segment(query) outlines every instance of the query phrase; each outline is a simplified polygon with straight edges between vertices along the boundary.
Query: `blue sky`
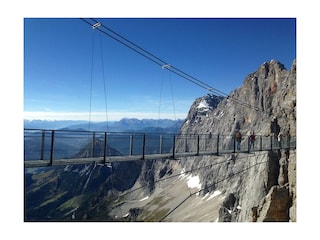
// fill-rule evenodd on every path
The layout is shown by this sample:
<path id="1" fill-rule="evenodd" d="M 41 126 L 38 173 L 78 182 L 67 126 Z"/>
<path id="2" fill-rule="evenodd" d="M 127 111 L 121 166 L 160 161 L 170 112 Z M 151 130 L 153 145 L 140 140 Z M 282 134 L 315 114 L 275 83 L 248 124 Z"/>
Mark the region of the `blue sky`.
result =
<path id="1" fill-rule="evenodd" d="M 87 120 L 95 121 L 118 120 L 124 117 L 147 118 L 185 118 L 192 103 L 196 98 L 205 95 L 208 91 L 166 70 L 96 30 L 78 18 L 24 18 L 24 119 Z M 296 19 L 230 19 L 200 18 L 187 19 L 183 18 L 168 19 L 164 18 L 105 18 L 98 21 L 172 65 L 223 92 L 228 93 L 241 85 L 246 75 L 256 70 L 263 62 L 275 59 L 281 61 L 289 70 L 296 55 Z"/>

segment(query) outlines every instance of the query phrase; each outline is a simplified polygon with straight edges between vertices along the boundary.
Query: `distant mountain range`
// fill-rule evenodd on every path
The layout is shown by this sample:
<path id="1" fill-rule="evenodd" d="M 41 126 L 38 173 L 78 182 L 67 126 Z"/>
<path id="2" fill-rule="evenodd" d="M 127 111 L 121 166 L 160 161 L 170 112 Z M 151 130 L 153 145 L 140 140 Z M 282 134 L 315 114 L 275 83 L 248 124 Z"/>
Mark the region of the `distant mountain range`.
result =
<path id="1" fill-rule="evenodd" d="M 157 133 L 164 132 L 170 132 L 174 133 L 179 131 L 180 127 L 183 122 L 184 121 L 180 119 L 176 120 L 164 119 L 141 119 L 141 120 L 134 118 L 124 118 L 118 121 L 102 122 L 91 122 L 90 124 L 86 121 L 74 121 L 70 120 L 60 121 L 36 120 L 24 120 L 24 128 L 44 129 L 55 130 L 59 129 L 82 130 L 100 131 L 117 132 L 153 132 Z"/>
<path id="2" fill-rule="evenodd" d="M 80 121 L 48 121 L 34 120 L 32 121 L 24 120 L 24 128 L 36 129 L 59 130 L 84 130 L 108 132 L 152 133 L 162 134 L 163 133 L 178 133 L 183 120 L 177 120 L 161 119 L 163 120 L 145 119 L 142 120 L 125 118 L 119 121 L 113 122 L 100 122 L 90 123 L 90 130 L 88 122 Z M 56 133 L 54 151 L 54 155 L 56 159 L 63 158 L 70 158 L 81 150 L 88 142 L 89 138 L 85 137 L 75 139 L 71 132 L 59 132 L 59 136 Z M 28 160 L 40 159 L 41 137 L 38 132 L 31 132 L 25 133 L 24 140 L 24 159 Z M 123 139 L 113 138 L 109 135 L 108 143 L 112 147 L 124 154 L 129 151 L 128 139 Z M 50 157 L 51 142 L 50 133 L 47 131 L 44 143 L 43 159 L 48 160 Z M 137 149 L 141 150 L 139 146 L 141 140 L 135 140 L 134 142 L 133 149 L 134 153 L 138 154 Z M 163 145 L 164 150 L 167 146 L 167 140 L 164 140 Z"/>

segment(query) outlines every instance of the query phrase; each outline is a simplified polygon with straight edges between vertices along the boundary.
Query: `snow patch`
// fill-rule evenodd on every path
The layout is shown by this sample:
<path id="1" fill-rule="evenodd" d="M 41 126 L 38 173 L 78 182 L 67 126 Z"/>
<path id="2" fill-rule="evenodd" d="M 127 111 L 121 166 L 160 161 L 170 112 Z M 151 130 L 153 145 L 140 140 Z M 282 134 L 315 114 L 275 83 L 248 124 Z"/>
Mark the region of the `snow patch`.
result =
<path id="1" fill-rule="evenodd" d="M 180 173 L 180 174 L 179 178 L 182 179 L 186 177 L 187 177 L 185 173 L 185 169 L 183 168 Z"/>
<path id="2" fill-rule="evenodd" d="M 185 174 L 185 169 L 182 169 L 180 173 L 180 174 L 179 178 L 182 179 L 186 179 L 188 187 L 191 188 L 198 188 L 200 190 L 202 187 L 202 185 L 201 185 L 199 176 L 194 176 Z"/>
<path id="3" fill-rule="evenodd" d="M 187 177 L 187 184 L 189 188 L 198 188 L 199 190 L 201 189 L 201 185 L 200 181 L 199 176 L 193 176 L 191 175 Z"/>
<path id="4" fill-rule="evenodd" d="M 206 100 L 202 100 L 198 105 L 196 108 L 196 109 L 200 109 L 201 112 L 209 111 L 210 109 L 210 107 Z"/>
<path id="5" fill-rule="evenodd" d="M 210 196 L 207 200 L 207 201 L 215 197 L 220 195 L 221 193 L 221 191 L 217 190 L 211 195 Z"/>
<path id="6" fill-rule="evenodd" d="M 217 190 L 215 192 L 211 194 L 209 193 L 207 193 L 203 198 L 202 196 L 202 200 L 208 201 L 209 200 L 221 194 L 221 191 Z"/>
<path id="7" fill-rule="evenodd" d="M 202 100 L 198 105 L 196 108 L 198 109 L 201 108 L 209 108 L 209 106 L 207 102 L 205 101 L 207 100 Z"/>
<path id="8" fill-rule="evenodd" d="M 211 193 L 207 193 L 206 195 L 202 197 L 202 200 L 205 200 L 210 194 Z"/>
<path id="9" fill-rule="evenodd" d="M 146 196 L 146 197 L 138 201 L 140 201 L 141 202 L 148 199 L 149 197 L 150 196 Z"/>

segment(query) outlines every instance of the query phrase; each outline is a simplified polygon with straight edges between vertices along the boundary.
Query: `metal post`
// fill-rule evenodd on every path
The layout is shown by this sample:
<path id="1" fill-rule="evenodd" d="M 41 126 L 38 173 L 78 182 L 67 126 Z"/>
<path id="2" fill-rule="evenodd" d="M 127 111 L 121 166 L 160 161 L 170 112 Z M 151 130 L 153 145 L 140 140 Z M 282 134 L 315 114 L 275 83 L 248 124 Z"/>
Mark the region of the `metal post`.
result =
<path id="1" fill-rule="evenodd" d="M 42 130 L 42 134 L 41 149 L 40 160 L 44 160 L 44 150 L 45 136 L 45 130 Z"/>
<path id="2" fill-rule="evenodd" d="M 144 133 L 143 138 L 143 153 L 142 160 L 146 159 L 145 158 L 145 150 L 146 140 L 146 136 Z"/>
<path id="3" fill-rule="evenodd" d="M 105 132 L 104 137 L 104 164 L 106 164 L 107 149 L 107 132 Z"/>
<path id="4" fill-rule="evenodd" d="M 130 134 L 130 142 L 129 151 L 129 155 L 132 156 L 133 152 L 133 136 L 134 135 Z"/>
<path id="5" fill-rule="evenodd" d="M 219 142 L 220 136 L 218 133 L 217 138 L 217 147 L 216 145 L 217 149 L 217 156 L 219 156 Z"/>
<path id="6" fill-rule="evenodd" d="M 172 149 L 173 155 L 173 159 L 175 159 L 175 141 L 176 137 L 177 136 L 173 135 L 173 151 Z"/>
<path id="7" fill-rule="evenodd" d="M 236 138 L 234 134 L 233 138 L 234 140 L 234 146 L 233 153 L 237 152 L 236 151 Z"/>
<path id="8" fill-rule="evenodd" d="M 248 153 L 250 153 L 250 146 L 251 148 L 250 141 L 250 136 L 248 136 Z"/>
<path id="9" fill-rule="evenodd" d="M 52 166 L 53 165 L 54 151 L 54 140 L 55 130 L 52 130 L 51 137 L 51 144 L 50 155 L 50 159 L 49 166 Z"/>
<path id="10" fill-rule="evenodd" d="M 270 150 L 273 150 L 273 147 L 272 142 L 273 144 L 272 139 L 273 137 L 271 133 L 270 136 Z"/>
<path id="11" fill-rule="evenodd" d="M 160 140 L 159 138 L 160 144 L 160 152 L 158 153 L 162 154 L 162 146 L 163 138 L 161 133 L 160 135 Z"/>
<path id="12" fill-rule="evenodd" d="M 93 137 L 92 150 L 92 157 L 96 156 L 95 155 L 95 145 L 96 135 L 94 131 L 93 133 Z"/>
<path id="13" fill-rule="evenodd" d="M 187 143 L 188 145 L 187 140 L 187 135 L 185 135 L 185 142 L 184 140 L 185 144 L 185 152 L 189 152 L 188 151 Z"/>
<path id="14" fill-rule="evenodd" d="M 262 151 L 262 135 L 260 135 L 260 151 Z"/>
<path id="15" fill-rule="evenodd" d="M 200 149 L 199 142 L 200 144 L 200 137 L 201 136 L 197 135 L 197 155 L 199 155 Z"/>

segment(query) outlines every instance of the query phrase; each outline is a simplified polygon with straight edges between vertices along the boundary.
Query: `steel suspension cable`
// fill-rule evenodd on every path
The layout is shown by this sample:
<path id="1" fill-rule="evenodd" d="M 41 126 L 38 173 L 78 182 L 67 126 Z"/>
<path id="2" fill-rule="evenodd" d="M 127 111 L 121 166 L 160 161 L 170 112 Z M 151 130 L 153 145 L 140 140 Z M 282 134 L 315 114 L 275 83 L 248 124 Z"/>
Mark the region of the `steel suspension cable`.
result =
<path id="1" fill-rule="evenodd" d="M 99 34 L 100 40 L 100 48 L 101 56 L 102 66 L 102 70 L 104 86 L 104 94 L 105 106 L 106 122 L 106 129 L 107 133 L 109 131 L 108 124 L 108 113 L 107 96 L 107 88 L 105 75 L 104 66 L 104 60 L 103 55 L 102 40 L 101 33 Z"/>
<path id="2" fill-rule="evenodd" d="M 173 66 L 169 65 L 169 63 L 168 62 L 161 59 L 155 55 L 136 44 L 123 36 L 114 31 L 110 28 L 104 25 L 101 25 L 101 26 L 114 34 L 132 45 L 142 51 L 148 55 L 152 56 L 154 58 L 160 62 L 158 62 L 156 63 L 162 66 L 167 65 L 168 65 L 175 70 L 170 72 L 173 72 L 184 78 L 188 77 L 190 79 L 186 79 L 198 85 L 207 89 L 208 90 L 213 88 L 204 82 L 196 78 Z M 100 23 L 96 20 L 91 18 L 95 23 Z M 193 80 L 193 81 L 191 80 L 192 78 Z"/>
<path id="3" fill-rule="evenodd" d="M 173 108 L 174 120 L 176 120 L 176 115 L 175 106 L 174 97 L 173 86 L 172 81 L 171 74 L 169 74 L 170 87 L 171 91 L 172 106 Z"/>
<path id="4" fill-rule="evenodd" d="M 89 101 L 89 112 L 88 127 L 88 131 L 92 130 L 91 129 L 91 119 L 92 103 L 92 99 L 93 81 L 93 74 L 94 56 L 94 31 L 92 31 L 92 44 L 91 49 L 92 53 L 91 66 L 90 86 Z M 88 141 L 90 144 L 90 135 L 88 132 Z M 87 157 L 89 157 L 89 150 L 87 153 Z M 93 150 L 93 145 L 92 148 Z"/>
<path id="5" fill-rule="evenodd" d="M 161 74 L 160 89 L 160 98 L 159 103 L 158 116 L 157 127 L 159 127 L 160 116 L 161 112 L 162 96 L 163 85 L 164 73 L 164 69 L 162 68 Z"/>
<path id="6" fill-rule="evenodd" d="M 95 19 L 91 19 L 92 22 L 82 18 L 80 19 L 94 28 L 94 25 L 99 23 L 101 27 L 98 27 L 97 29 L 108 36 L 125 46 L 158 65 L 162 67 L 165 65 L 169 65 L 170 66 L 167 70 L 172 72 L 188 81 L 201 87 L 219 96 L 226 97 L 234 102 L 243 106 L 248 107 L 256 111 L 264 112 L 261 108 L 255 107 L 248 103 L 244 102 L 225 93 L 217 89 L 212 87 L 206 83 L 194 77 L 175 67 L 171 65 L 166 61 L 165 61 L 148 51 L 133 42 L 106 26 L 101 23 Z M 106 31 L 102 30 L 101 28 L 105 29 Z M 111 34 L 105 31 L 111 32 Z"/>

